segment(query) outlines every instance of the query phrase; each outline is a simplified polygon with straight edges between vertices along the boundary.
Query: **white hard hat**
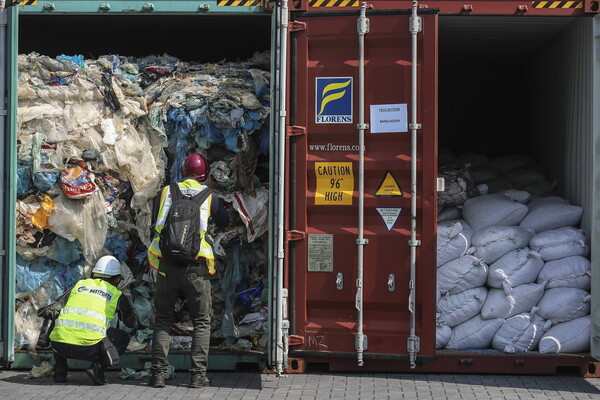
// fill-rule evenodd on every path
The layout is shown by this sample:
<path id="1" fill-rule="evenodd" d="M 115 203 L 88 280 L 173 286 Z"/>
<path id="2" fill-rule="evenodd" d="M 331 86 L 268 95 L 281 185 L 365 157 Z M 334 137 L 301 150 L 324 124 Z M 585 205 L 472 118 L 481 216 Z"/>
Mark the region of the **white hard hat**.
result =
<path id="1" fill-rule="evenodd" d="M 92 268 L 92 273 L 102 276 L 110 276 L 121 275 L 121 266 L 119 262 L 115 257 L 111 256 L 102 256 L 96 263 L 93 269 Z"/>

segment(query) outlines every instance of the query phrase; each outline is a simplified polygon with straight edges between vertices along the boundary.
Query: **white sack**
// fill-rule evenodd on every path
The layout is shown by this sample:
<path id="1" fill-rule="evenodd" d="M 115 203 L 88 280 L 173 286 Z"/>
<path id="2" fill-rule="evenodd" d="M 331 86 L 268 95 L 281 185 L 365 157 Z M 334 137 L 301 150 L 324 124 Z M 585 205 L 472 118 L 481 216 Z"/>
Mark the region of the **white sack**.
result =
<path id="1" fill-rule="evenodd" d="M 544 202 L 543 201 L 528 204 L 529 212 L 519 225 L 523 228 L 531 230 L 537 233 L 568 226 L 575 226 L 580 222 L 583 212 L 583 208 L 578 206 L 562 203 L 564 202 L 552 201 Z"/>
<path id="2" fill-rule="evenodd" d="M 507 319 L 497 332 L 492 341 L 492 348 L 503 351 L 506 353 L 510 353 L 531 351 L 536 349 L 543 335 L 551 326 L 551 322 L 545 320 L 536 314 L 537 308 L 534 307 L 531 313 L 522 313 Z"/>
<path id="3" fill-rule="evenodd" d="M 480 315 L 477 315 L 469 320 L 453 328 L 450 340 L 446 346 L 447 349 L 482 349 L 489 348 L 494 336 L 505 320 L 501 318 L 490 319 L 486 320 L 482 319 Z"/>
<path id="4" fill-rule="evenodd" d="M 532 234 L 526 230 L 517 226 L 491 226 L 478 231 L 473 234 L 472 241 L 472 245 L 476 247 L 474 256 L 483 259 L 488 265 L 496 261 L 506 254 L 514 250 L 526 247 L 530 241 Z"/>
<path id="5" fill-rule="evenodd" d="M 472 230 L 464 220 L 460 220 L 456 221 L 450 221 L 439 223 L 437 231 L 437 268 L 450 261 L 458 258 L 466 254 L 471 245 Z"/>
<path id="6" fill-rule="evenodd" d="M 477 287 L 484 285 L 487 279 L 488 269 L 487 265 L 482 260 L 470 255 L 466 255 L 449 262 L 437 269 L 437 276 L 438 286 L 441 294 L 450 293 L 452 294 L 461 292 L 465 290 Z"/>
<path id="7" fill-rule="evenodd" d="M 532 237 L 529 243 L 529 247 L 533 250 L 539 252 L 545 261 L 555 260 L 571 256 L 587 256 L 589 249 L 585 235 L 582 230 L 571 227 L 565 227 L 543 232 L 537 234 Z"/>
<path id="8" fill-rule="evenodd" d="M 470 289 L 454 294 L 447 294 L 439 299 L 437 305 L 437 320 L 439 324 L 444 324 L 453 327 L 462 323 L 480 313 L 482 307 L 487 297 L 488 289 L 485 287 L 479 287 Z"/>
<path id="9" fill-rule="evenodd" d="M 547 289 L 538 304 L 538 314 L 544 318 L 550 320 L 554 324 L 568 321 L 590 314 L 590 303 L 591 297 L 590 293 L 584 290 L 573 288 L 558 287 L 556 288 Z"/>
<path id="10" fill-rule="evenodd" d="M 441 349 L 445 347 L 449 341 L 452 333 L 452 330 L 449 326 L 445 325 L 441 325 L 436 328 L 436 349 Z"/>
<path id="11" fill-rule="evenodd" d="M 573 320 L 555 325 L 547 331 L 539 342 L 539 353 L 573 353 L 588 352 L 590 348 L 591 330 L 591 316 L 585 316 Z"/>
<path id="12" fill-rule="evenodd" d="M 474 231 L 478 231 L 489 226 L 500 225 L 510 226 L 519 224 L 526 215 L 528 211 L 528 207 L 513 200 L 506 195 L 498 193 L 467 199 L 463 206 L 463 218 L 467 221 Z"/>
<path id="13" fill-rule="evenodd" d="M 481 311 L 481 316 L 486 319 L 497 318 L 501 318 L 506 319 L 518 314 L 530 311 L 535 306 L 536 306 L 544 294 L 544 284 L 539 284 L 532 283 L 525 284 L 512 288 L 512 293 L 508 294 L 502 289 L 490 289 L 486 300 Z"/>
<path id="14" fill-rule="evenodd" d="M 522 284 L 535 282 L 540 272 L 544 266 L 544 262 L 540 254 L 525 247 L 525 248 L 513 250 L 505 255 L 489 266 L 487 285 L 496 288 L 501 288 L 507 285 L 513 288 Z"/>
<path id="15" fill-rule="evenodd" d="M 572 256 L 546 262 L 537 279 L 537 283 L 547 282 L 546 288 L 563 287 L 567 287 L 576 288 L 589 291 L 591 288 L 591 263 L 587 258 L 580 256 Z"/>

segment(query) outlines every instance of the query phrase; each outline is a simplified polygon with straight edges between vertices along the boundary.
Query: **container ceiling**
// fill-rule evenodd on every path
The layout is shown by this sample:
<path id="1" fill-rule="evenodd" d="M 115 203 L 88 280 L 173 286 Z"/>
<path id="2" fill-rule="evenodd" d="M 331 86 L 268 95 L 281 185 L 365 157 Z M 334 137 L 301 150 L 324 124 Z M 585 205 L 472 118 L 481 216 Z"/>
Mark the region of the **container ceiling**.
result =
<path id="1" fill-rule="evenodd" d="M 440 70 L 447 68 L 469 70 L 484 70 L 489 71 L 511 69 L 517 67 L 526 59 L 551 40 L 562 30 L 574 21 L 575 17 L 561 17 L 483 16 L 443 16 L 439 17 L 439 38 Z"/>

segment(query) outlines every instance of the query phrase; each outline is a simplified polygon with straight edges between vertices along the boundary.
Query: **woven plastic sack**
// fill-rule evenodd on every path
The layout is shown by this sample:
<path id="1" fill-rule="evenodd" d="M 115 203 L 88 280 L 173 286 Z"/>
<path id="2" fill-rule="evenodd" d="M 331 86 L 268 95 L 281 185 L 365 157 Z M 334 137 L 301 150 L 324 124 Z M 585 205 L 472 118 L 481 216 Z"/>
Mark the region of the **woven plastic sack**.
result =
<path id="1" fill-rule="evenodd" d="M 438 222 L 442 222 L 447 221 L 461 219 L 462 217 L 462 212 L 460 208 L 456 206 L 442 207 L 444 206 L 438 206 Z"/>
<path id="2" fill-rule="evenodd" d="M 544 284 L 539 284 L 531 283 L 518 286 L 512 289 L 512 293 L 508 294 L 502 289 L 490 289 L 486 300 L 481 311 L 481 316 L 486 319 L 499 318 L 505 319 L 521 313 L 530 311 L 537 304 L 544 294 Z"/>
<path id="3" fill-rule="evenodd" d="M 452 293 L 450 294 L 459 293 L 465 290 L 477 287 L 484 285 L 487 279 L 488 269 L 487 265 L 482 260 L 470 255 L 466 255 L 455 260 L 448 262 L 437 269 L 437 282 L 441 294 Z"/>
<path id="4" fill-rule="evenodd" d="M 500 193 L 496 193 L 468 199 L 463 206 L 463 217 L 475 232 L 487 227 L 499 225 L 509 226 L 514 225 L 518 225 L 526 215 L 528 211 L 527 206 L 511 199 L 508 195 Z"/>
<path id="5" fill-rule="evenodd" d="M 441 325 L 436 328 L 436 349 L 441 349 L 445 347 L 449 341 L 452 333 L 452 330 L 449 326 L 445 325 Z"/>
<path id="6" fill-rule="evenodd" d="M 590 348 L 591 330 L 591 316 L 585 316 L 573 320 L 555 325 L 547 331 L 539 342 L 539 353 L 575 353 L 588 352 Z"/>
<path id="7" fill-rule="evenodd" d="M 492 341 L 492 348 L 503 351 L 506 353 L 511 353 L 531 351 L 536 349 L 543 335 L 551 326 L 551 322 L 545 320 L 536 313 L 538 309 L 534 307 L 530 313 L 522 313 L 507 319 L 497 332 Z"/>
<path id="8" fill-rule="evenodd" d="M 529 248 L 525 247 L 526 248 L 513 250 L 505 255 L 489 266 L 487 285 L 495 288 L 510 287 L 515 287 L 527 283 L 532 283 L 536 282 L 537 277 L 544 266 L 544 262 L 539 253 L 531 251 Z"/>
<path id="9" fill-rule="evenodd" d="M 476 246 L 475 256 L 484 260 L 489 265 L 495 262 L 505 255 L 514 250 L 526 247 L 532 237 L 531 233 L 524 229 L 516 226 L 490 226 L 474 233 L 472 239 L 472 246 Z"/>
<path id="10" fill-rule="evenodd" d="M 544 318 L 550 320 L 554 324 L 565 322 L 590 314 L 590 305 L 591 297 L 590 293 L 584 290 L 573 288 L 558 287 L 556 288 L 547 289 L 538 304 L 538 314 Z"/>
<path id="11" fill-rule="evenodd" d="M 572 227 L 565 227 L 547 231 L 534 235 L 529 242 L 529 247 L 533 250 L 540 253 L 542 257 L 546 261 L 550 261 L 572 256 L 588 256 L 589 249 L 585 235 L 582 230 Z"/>
<path id="12" fill-rule="evenodd" d="M 529 212 L 519 225 L 524 228 L 531 230 L 537 233 L 559 228 L 569 226 L 575 226 L 580 222 L 583 212 L 583 208 L 578 206 L 568 204 L 558 201 L 550 201 L 544 202 L 542 201 L 528 204 Z"/>
<path id="13" fill-rule="evenodd" d="M 480 313 L 482 307 L 487 297 L 488 291 L 487 287 L 479 287 L 466 290 L 462 292 L 454 294 L 447 294 L 439 299 L 437 303 L 437 318 L 438 324 L 444 324 L 453 327 L 462 323 Z"/>
<path id="14" fill-rule="evenodd" d="M 503 323 L 505 319 L 497 318 L 484 320 L 479 314 L 465 322 L 453 328 L 451 337 L 446 347 L 448 349 L 482 349 L 489 348 L 494 336 Z"/>
<path id="15" fill-rule="evenodd" d="M 587 258 L 580 256 L 572 256 L 556 260 L 546 262 L 538 277 L 537 282 L 547 282 L 546 288 L 567 287 L 576 288 L 589 291 L 591 288 L 591 263 Z"/>
<path id="16" fill-rule="evenodd" d="M 443 222 L 438 224 L 437 244 L 437 267 L 462 256 L 466 254 L 471 245 L 472 230 L 464 220 L 459 220 L 457 221 L 451 221 Z"/>

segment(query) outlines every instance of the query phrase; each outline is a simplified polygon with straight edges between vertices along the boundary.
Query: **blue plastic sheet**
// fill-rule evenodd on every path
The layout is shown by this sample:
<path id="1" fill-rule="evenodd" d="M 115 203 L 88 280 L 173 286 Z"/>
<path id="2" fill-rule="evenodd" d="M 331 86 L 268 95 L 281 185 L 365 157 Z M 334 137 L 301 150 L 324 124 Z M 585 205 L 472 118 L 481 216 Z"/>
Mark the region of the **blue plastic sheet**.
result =
<path id="1" fill-rule="evenodd" d="M 32 292 L 39 288 L 43 283 L 49 280 L 53 269 L 51 262 L 47 257 L 40 257 L 29 263 L 23 259 L 20 255 L 16 254 L 16 292 L 28 291 Z"/>
<path id="2" fill-rule="evenodd" d="M 153 305 L 152 300 L 150 294 L 150 289 L 146 286 L 142 285 L 135 288 L 131 290 L 132 300 L 132 305 L 134 313 L 137 316 L 139 323 L 147 327 L 150 326 L 150 321 L 153 311 Z"/>
<path id="3" fill-rule="evenodd" d="M 82 255 L 80 251 L 81 247 L 80 241 L 76 240 L 72 242 L 60 236 L 56 236 L 55 240 L 52 244 L 49 252 L 48 257 L 62 264 L 66 265 L 70 265 L 70 264 L 80 260 Z"/>
<path id="4" fill-rule="evenodd" d="M 33 174 L 33 184 L 40 192 L 44 192 L 50 189 L 57 181 L 60 175 L 60 172 L 39 172 Z"/>
<path id="5" fill-rule="evenodd" d="M 28 192 L 32 187 L 31 172 L 29 166 L 22 165 L 18 165 L 17 170 L 17 194 L 22 195 Z"/>
<path id="6" fill-rule="evenodd" d="M 115 257 L 121 262 L 125 259 L 127 250 L 129 246 L 125 240 L 120 237 L 116 236 L 111 236 L 113 237 L 108 237 L 105 243 L 105 246 L 112 254 Z"/>
<path id="7" fill-rule="evenodd" d="M 83 55 L 79 55 L 69 56 L 63 54 L 56 57 L 59 60 L 65 60 L 70 61 L 76 64 L 80 67 L 84 67 L 84 57 Z"/>

